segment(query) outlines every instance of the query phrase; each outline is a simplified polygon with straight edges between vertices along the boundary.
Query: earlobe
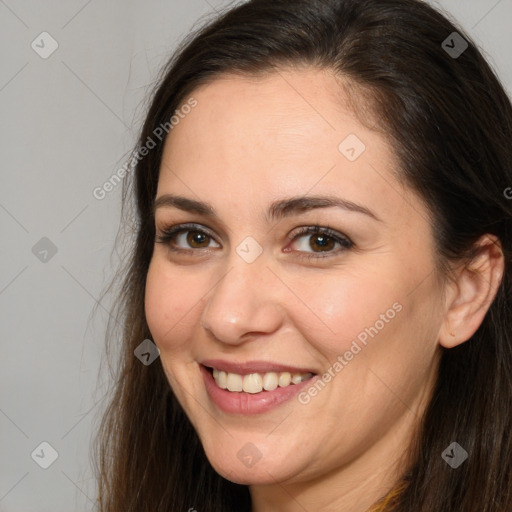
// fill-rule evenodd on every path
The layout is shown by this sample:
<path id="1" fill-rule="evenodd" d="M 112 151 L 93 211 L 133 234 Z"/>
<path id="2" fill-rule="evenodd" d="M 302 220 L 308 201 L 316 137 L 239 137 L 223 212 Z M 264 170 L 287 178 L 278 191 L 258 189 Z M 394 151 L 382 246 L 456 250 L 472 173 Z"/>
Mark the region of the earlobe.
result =
<path id="1" fill-rule="evenodd" d="M 504 256 L 499 239 L 493 235 L 485 234 L 475 243 L 475 255 L 473 259 L 455 271 L 451 282 L 447 285 L 449 289 L 446 295 L 446 310 L 444 320 L 439 335 L 439 344 L 446 348 L 452 348 L 468 340 L 477 330 L 481 324 L 494 298 L 501 283 L 504 271 Z"/>

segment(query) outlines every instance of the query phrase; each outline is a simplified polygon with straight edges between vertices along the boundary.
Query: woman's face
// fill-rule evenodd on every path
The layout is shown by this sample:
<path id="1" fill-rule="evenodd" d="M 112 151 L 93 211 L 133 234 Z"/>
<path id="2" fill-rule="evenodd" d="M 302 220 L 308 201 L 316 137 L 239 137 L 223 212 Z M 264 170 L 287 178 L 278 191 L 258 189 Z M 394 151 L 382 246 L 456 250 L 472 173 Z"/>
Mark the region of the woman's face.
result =
<path id="1" fill-rule="evenodd" d="M 434 270 L 434 241 L 425 206 L 415 194 L 403 188 L 392 175 L 398 164 L 383 135 L 364 127 L 352 112 L 344 109 L 342 91 L 329 72 L 307 69 L 283 71 L 261 78 L 224 77 L 193 91 L 198 104 L 173 128 L 166 141 L 159 178 L 156 207 L 157 240 L 147 276 L 146 317 L 170 385 L 197 432 L 214 469 L 232 481 L 253 485 L 291 484 L 346 474 L 350 485 L 370 476 L 390 473 L 390 466 L 402 453 L 429 397 L 437 369 L 439 331 L 442 320 L 442 290 Z"/>

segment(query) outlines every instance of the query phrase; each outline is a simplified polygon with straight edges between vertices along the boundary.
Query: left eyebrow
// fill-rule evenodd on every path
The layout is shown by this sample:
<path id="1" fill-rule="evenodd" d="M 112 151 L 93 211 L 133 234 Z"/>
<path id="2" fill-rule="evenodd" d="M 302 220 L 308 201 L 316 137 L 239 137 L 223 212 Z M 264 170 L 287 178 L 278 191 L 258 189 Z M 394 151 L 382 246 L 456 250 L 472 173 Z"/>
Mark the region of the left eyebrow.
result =
<path id="1" fill-rule="evenodd" d="M 269 223 L 298 213 L 302 213 L 316 209 L 337 207 L 346 210 L 366 215 L 381 223 L 383 221 L 370 209 L 362 205 L 336 196 L 326 195 L 320 196 L 298 196 L 274 201 L 269 207 L 266 213 L 266 218 Z M 164 194 L 156 199 L 153 208 L 154 211 L 162 207 L 174 207 L 191 213 L 195 213 L 213 218 L 219 218 L 211 204 L 206 202 L 180 196 L 168 194 Z"/>
<path id="2" fill-rule="evenodd" d="M 381 223 L 383 221 L 370 209 L 362 205 L 336 196 L 326 195 L 320 196 L 299 196 L 276 201 L 271 204 L 267 214 L 268 220 L 277 220 L 296 213 L 301 213 L 315 209 L 337 207 L 350 211 L 366 215 Z"/>

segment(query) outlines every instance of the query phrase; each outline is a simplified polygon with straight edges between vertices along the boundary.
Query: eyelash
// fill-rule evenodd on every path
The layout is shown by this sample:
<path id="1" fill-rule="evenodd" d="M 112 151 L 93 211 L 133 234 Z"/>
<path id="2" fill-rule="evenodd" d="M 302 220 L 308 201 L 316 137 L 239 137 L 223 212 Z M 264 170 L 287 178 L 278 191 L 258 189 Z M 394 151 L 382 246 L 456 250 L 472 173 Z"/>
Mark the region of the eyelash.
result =
<path id="1" fill-rule="evenodd" d="M 200 233 L 211 238 L 215 240 L 212 234 L 207 231 L 203 229 L 197 224 L 178 224 L 180 225 L 171 226 L 163 228 L 161 235 L 157 235 L 156 240 L 157 243 L 162 243 L 168 245 L 170 250 L 177 252 L 186 253 L 190 253 L 195 252 L 199 249 L 193 249 L 192 248 L 186 249 L 173 247 L 171 243 L 176 236 L 184 232 L 191 231 Z"/>
<path id="2" fill-rule="evenodd" d="M 338 243 L 341 247 L 336 250 L 330 251 L 322 251 L 317 253 L 313 252 L 308 252 L 298 251 L 299 257 L 309 259 L 316 259 L 330 257 L 336 255 L 346 250 L 353 248 L 355 244 L 346 236 L 334 230 L 328 226 L 323 227 L 318 225 L 301 227 L 297 232 L 294 232 L 287 237 L 292 241 L 309 234 L 320 234 L 325 235 L 330 238 L 336 243 Z"/>
<path id="3" fill-rule="evenodd" d="M 352 249 L 355 245 L 348 237 L 338 232 L 327 226 L 312 225 L 301 227 L 298 232 L 294 232 L 287 237 L 289 240 L 293 241 L 307 234 L 321 234 L 327 236 L 343 247 L 335 251 L 308 252 L 298 251 L 298 256 L 309 260 L 330 257 L 346 250 Z M 196 224 L 181 224 L 162 228 L 162 234 L 156 236 L 156 242 L 168 245 L 169 249 L 174 252 L 192 254 L 199 250 L 191 248 L 187 249 L 174 247 L 171 243 L 178 234 L 190 231 L 200 233 L 212 239 L 217 243 L 213 235 Z"/>

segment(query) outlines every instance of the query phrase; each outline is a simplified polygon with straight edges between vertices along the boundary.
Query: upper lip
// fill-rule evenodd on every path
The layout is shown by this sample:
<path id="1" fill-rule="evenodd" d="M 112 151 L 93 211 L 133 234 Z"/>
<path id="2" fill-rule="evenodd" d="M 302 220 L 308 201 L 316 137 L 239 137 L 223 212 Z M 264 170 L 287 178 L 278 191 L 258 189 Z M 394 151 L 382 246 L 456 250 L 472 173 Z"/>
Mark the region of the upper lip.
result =
<path id="1" fill-rule="evenodd" d="M 236 362 L 217 359 L 202 360 L 200 362 L 203 366 L 216 369 L 220 371 L 224 371 L 228 373 L 233 373 L 243 375 L 254 373 L 261 373 L 274 372 L 278 373 L 283 372 L 288 372 L 293 374 L 297 373 L 302 374 L 315 372 L 310 369 L 303 367 L 296 367 L 289 365 L 265 361 L 256 361 Z"/>

